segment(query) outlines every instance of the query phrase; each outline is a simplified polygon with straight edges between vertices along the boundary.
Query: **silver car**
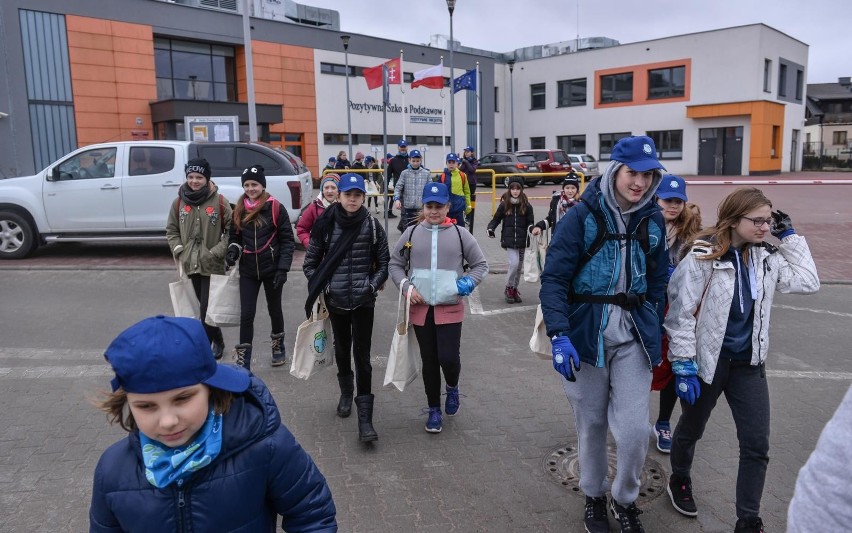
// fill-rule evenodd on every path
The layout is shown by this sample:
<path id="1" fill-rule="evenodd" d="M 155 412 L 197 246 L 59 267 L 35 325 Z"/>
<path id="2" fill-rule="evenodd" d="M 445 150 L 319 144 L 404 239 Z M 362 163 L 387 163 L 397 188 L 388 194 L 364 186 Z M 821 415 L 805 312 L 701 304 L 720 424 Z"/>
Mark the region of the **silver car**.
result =
<path id="1" fill-rule="evenodd" d="M 583 173 L 586 182 L 600 175 L 599 165 L 594 157 L 588 154 L 569 154 L 569 158 L 571 161 L 573 169 Z"/>

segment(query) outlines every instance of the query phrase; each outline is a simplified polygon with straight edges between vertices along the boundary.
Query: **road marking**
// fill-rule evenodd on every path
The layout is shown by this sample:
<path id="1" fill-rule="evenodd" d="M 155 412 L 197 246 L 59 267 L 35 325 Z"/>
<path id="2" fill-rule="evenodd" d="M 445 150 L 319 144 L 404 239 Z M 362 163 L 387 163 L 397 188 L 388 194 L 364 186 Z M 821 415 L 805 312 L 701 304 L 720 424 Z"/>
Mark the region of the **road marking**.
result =
<path id="1" fill-rule="evenodd" d="M 785 305 L 778 304 L 774 304 L 773 307 L 778 308 L 789 310 L 798 311 L 803 311 L 838 316 L 846 318 L 852 318 L 852 313 L 847 313 L 828 310 L 820 309 L 807 308 Z"/>
<path id="2" fill-rule="evenodd" d="M 841 380 L 852 380 L 852 372 L 832 372 L 810 371 L 797 371 L 775 370 L 767 370 L 766 373 L 768 376 L 782 378 L 807 379 Z"/>
<path id="3" fill-rule="evenodd" d="M 0 347 L 0 360 L 7 359 L 25 359 L 58 360 L 66 361 L 73 360 L 92 360 L 104 362 L 104 357 L 103 350 L 57 349 L 23 348 Z"/>
<path id="4" fill-rule="evenodd" d="M 36 379 L 69 378 L 100 377 L 109 376 L 114 375 L 109 365 L 103 365 L 54 366 L 28 367 L 0 368 L 0 380 L 11 379 Z"/>
<path id="5" fill-rule="evenodd" d="M 481 301 L 479 294 L 478 287 L 468 296 L 468 300 L 471 314 L 478 315 L 483 314 L 483 309 Z"/>
<path id="6" fill-rule="evenodd" d="M 512 313 L 523 312 L 534 310 L 536 311 L 537 305 L 529 305 L 527 306 L 523 306 L 507 308 L 497 309 L 488 311 L 484 311 L 480 314 L 487 316 Z"/>

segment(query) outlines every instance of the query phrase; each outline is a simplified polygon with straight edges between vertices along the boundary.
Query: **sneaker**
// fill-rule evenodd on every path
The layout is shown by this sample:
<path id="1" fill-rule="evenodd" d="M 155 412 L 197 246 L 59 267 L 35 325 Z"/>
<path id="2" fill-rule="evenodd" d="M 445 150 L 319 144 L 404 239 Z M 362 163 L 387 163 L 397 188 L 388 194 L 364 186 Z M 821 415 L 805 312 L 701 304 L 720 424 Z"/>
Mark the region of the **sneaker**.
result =
<path id="1" fill-rule="evenodd" d="M 657 444 L 657 449 L 663 453 L 670 453 L 672 442 L 670 425 L 668 421 L 660 421 L 655 424 L 655 428 Z"/>
<path id="2" fill-rule="evenodd" d="M 387 218 L 389 219 L 393 219 L 398 218 L 396 217 L 398 216 L 393 213 L 388 213 Z"/>
<path id="3" fill-rule="evenodd" d="M 675 509 L 682 514 L 688 516 L 693 517 L 697 516 L 697 508 L 693 498 L 692 492 L 691 477 L 682 477 L 672 474 L 667 487 L 668 494 Z"/>
<path id="4" fill-rule="evenodd" d="M 225 347 L 224 342 L 213 341 L 211 344 L 211 350 L 216 360 L 220 360 L 223 356 Z"/>
<path id="5" fill-rule="evenodd" d="M 735 533 L 764 533 L 762 519 L 759 517 L 751 517 L 747 518 L 741 518 L 737 520 L 735 527 Z"/>
<path id="6" fill-rule="evenodd" d="M 507 286 L 506 285 L 504 295 L 505 293 L 505 298 L 507 303 L 514 303 L 514 291 L 512 287 Z"/>
<path id="7" fill-rule="evenodd" d="M 440 407 L 429 407 L 429 414 L 427 422 L 425 428 L 427 432 L 434 433 L 440 433 L 442 430 L 442 415 Z"/>
<path id="8" fill-rule="evenodd" d="M 607 517 L 607 500 L 605 495 L 597 498 L 586 496 L 584 520 L 585 530 L 588 533 L 609 533 L 610 529 Z"/>
<path id="9" fill-rule="evenodd" d="M 513 288 L 514 296 L 514 303 L 522 303 L 522 301 L 520 293 L 518 289 L 517 288 Z"/>
<path id="10" fill-rule="evenodd" d="M 454 387 L 447 386 L 445 387 L 446 391 L 445 411 L 448 416 L 455 416 L 459 410 L 460 406 L 459 390 L 458 386 Z"/>
<path id="11" fill-rule="evenodd" d="M 633 503 L 625 507 L 617 503 L 614 497 L 610 502 L 610 509 L 614 517 L 619 523 L 621 533 L 646 533 L 642 525 L 639 516 L 643 512 Z"/>

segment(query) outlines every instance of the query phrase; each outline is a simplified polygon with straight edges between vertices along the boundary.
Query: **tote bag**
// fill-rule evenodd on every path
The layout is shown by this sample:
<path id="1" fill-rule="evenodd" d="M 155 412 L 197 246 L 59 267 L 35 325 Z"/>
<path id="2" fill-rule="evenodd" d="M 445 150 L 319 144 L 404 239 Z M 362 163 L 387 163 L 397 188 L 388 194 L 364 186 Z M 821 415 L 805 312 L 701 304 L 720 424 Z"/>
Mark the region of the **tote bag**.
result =
<path id="1" fill-rule="evenodd" d="M 528 233 L 528 237 L 530 245 L 527 249 L 524 258 L 523 272 L 525 282 L 536 283 L 540 280 L 540 276 L 543 270 L 545 262 L 548 243 L 545 231 L 542 231 L 538 236 Z"/>
<path id="2" fill-rule="evenodd" d="M 300 325 L 297 331 L 290 371 L 290 374 L 297 378 L 306 380 L 323 369 L 332 366 L 334 361 L 331 324 L 328 311 L 322 294 L 311 316 Z"/>
<path id="3" fill-rule="evenodd" d="M 194 290 L 192 282 L 185 274 L 182 265 L 177 260 L 176 262 L 179 280 L 169 284 L 169 290 L 175 317 L 188 317 L 198 319 L 200 318 L 200 304 Z"/>
<path id="4" fill-rule="evenodd" d="M 552 355 L 552 347 L 551 342 L 547 334 L 541 305 L 537 305 L 537 309 L 533 332 L 529 342 L 530 350 L 540 357 L 544 359 L 550 360 Z"/>
<path id="5" fill-rule="evenodd" d="M 239 326 L 241 308 L 239 282 L 239 268 L 232 268 L 230 272 L 224 275 L 214 274 L 210 276 L 208 299 L 208 304 L 205 321 L 209 325 L 219 327 Z"/>
<path id="6" fill-rule="evenodd" d="M 409 288 L 404 297 L 401 289 L 400 292 L 397 323 L 394 333 L 384 379 L 384 387 L 392 385 L 402 392 L 408 384 L 413 382 L 422 371 L 422 362 L 419 351 L 419 346 L 410 324 L 410 300 L 413 286 L 409 284 Z"/>

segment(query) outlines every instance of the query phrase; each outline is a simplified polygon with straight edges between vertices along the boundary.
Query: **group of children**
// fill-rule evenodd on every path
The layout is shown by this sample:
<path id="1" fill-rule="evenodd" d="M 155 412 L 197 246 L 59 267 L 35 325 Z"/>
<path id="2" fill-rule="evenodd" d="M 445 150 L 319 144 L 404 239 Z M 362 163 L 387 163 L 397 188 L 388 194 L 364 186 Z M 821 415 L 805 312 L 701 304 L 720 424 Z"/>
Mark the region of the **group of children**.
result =
<path id="1" fill-rule="evenodd" d="M 580 486 L 586 497 L 584 527 L 589 533 L 609 532 L 608 508 L 624 532 L 644 532 L 636 502 L 650 435 L 656 435 L 658 449 L 671 454 L 672 474 L 666 490 L 676 511 L 696 517 L 691 471 L 696 445 L 722 392 L 732 409 L 741 448 L 736 492 L 737 532 L 763 532 L 759 510 L 768 459 L 769 398 L 764 365 L 773 292 L 811 293 L 820 289 L 816 269 L 804 238 L 796 234 L 790 219 L 756 188 L 736 189 L 720 203 L 716 225 L 701 231 L 700 214 L 687 204 L 686 184 L 679 176 L 664 176 L 651 138 L 627 137 L 613 147 L 610 166 L 577 198 L 579 182 L 571 175 L 552 199 L 547 217 L 536 224 L 522 181 L 513 179 L 488 227 L 489 238 L 502 223 L 501 243 L 509 255 L 506 302 L 521 302 L 517 286 L 528 234 L 553 229 L 539 295 L 555 368 L 573 411 L 579 444 Z M 92 531 L 155 529 L 167 523 L 188 530 L 272 530 L 280 514 L 286 531 L 336 531 L 335 509 L 326 481 L 284 425 L 266 385 L 249 373 L 254 302 L 263 286 L 273 325 L 273 365 L 284 358 L 280 294 L 292 261 L 293 235 L 281 206 L 265 190 L 263 167 L 252 166 L 243 173 L 244 192 L 232 213 L 221 201 L 204 160 L 187 165 L 187 182 L 170 216 L 168 239 L 177 260 L 186 266 L 240 263 L 242 316 L 236 362 L 245 368 L 215 363 L 222 350 L 220 335 L 193 319 L 154 317 L 132 326 L 112 342 L 105 355 L 116 376 L 99 406 L 131 434 L 104 452 L 95 473 L 90 520 Z M 394 283 L 411 294 L 412 320 L 423 359 L 423 378 L 430 410 L 426 431 L 441 432 L 440 372 L 447 382 L 446 414 L 459 412 L 458 376 L 462 307 L 459 297 L 469 295 L 487 273 L 487 262 L 463 222 L 471 208 L 465 177 L 452 153 L 441 176 L 422 185 L 420 214 L 389 253 L 386 233 L 365 208 L 365 179 L 352 173 L 328 180 L 338 189 L 336 198 L 321 191 L 304 265 L 308 285 L 307 314 L 322 293 L 331 312 L 340 390 L 337 415 L 348 417 L 355 397 L 361 441 L 373 441 L 370 348 L 376 295 L 392 270 Z M 610 485 L 606 446 L 609 429 L 617 447 L 617 472 Z M 661 391 L 660 412 L 653 432 L 648 418 L 651 386 Z M 683 412 L 672 435 L 669 421 L 677 397 Z M 417 186 L 416 171 L 397 197 L 406 198 L 405 187 Z M 769 234 L 780 240 L 778 246 L 764 242 Z"/>

